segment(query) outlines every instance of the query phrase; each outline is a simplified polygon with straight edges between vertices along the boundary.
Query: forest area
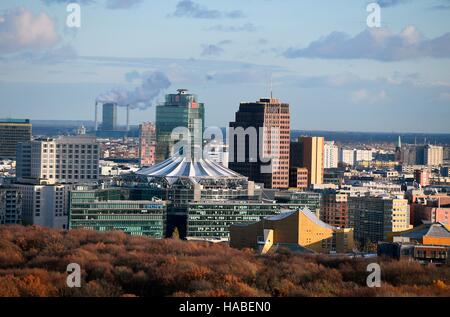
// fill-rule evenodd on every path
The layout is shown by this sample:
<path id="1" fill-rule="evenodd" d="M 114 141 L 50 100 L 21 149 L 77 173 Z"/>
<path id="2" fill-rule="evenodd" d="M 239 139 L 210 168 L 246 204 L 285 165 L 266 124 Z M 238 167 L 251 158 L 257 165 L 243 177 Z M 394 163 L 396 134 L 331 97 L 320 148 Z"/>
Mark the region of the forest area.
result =
<path id="1" fill-rule="evenodd" d="M 399 296 L 450 296 L 450 266 L 422 265 L 418 263 L 388 259 L 370 259 L 335 257 L 323 255 L 303 255 L 281 250 L 273 254 L 261 256 L 252 250 L 235 250 L 224 244 L 215 244 L 204 242 L 191 242 L 174 239 L 155 240 L 145 237 L 130 236 L 120 232 L 101 233 L 87 230 L 60 231 L 34 226 L 0 226 L 0 297 L 57 297 L 61 296 L 92 297 L 172 296 L 179 297 L 251 297 L 284 296 L 307 297 L 341 296 L 352 297 Z M 366 286 L 367 266 L 370 261 L 376 261 L 381 265 L 382 283 L 380 288 L 370 288 Z M 71 288 L 66 285 L 67 267 L 72 262 L 81 266 L 81 288 Z"/>

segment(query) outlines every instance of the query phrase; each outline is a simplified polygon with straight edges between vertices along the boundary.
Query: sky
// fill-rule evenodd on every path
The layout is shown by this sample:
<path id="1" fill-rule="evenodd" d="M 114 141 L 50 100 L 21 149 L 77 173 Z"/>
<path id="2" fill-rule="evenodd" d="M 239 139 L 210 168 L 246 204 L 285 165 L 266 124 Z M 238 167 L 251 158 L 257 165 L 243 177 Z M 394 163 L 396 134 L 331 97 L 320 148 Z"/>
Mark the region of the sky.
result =
<path id="1" fill-rule="evenodd" d="M 224 127 L 234 118 L 240 102 L 254 101 L 271 95 L 291 105 L 291 128 L 305 130 L 450 133 L 450 0 L 378 0 L 381 11 L 381 27 L 369 28 L 367 6 L 371 1 L 361 0 L 336 1 L 324 0 L 78 0 L 80 7 L 80 27 L 69 27 L 67 23 L 69 0 L 8 0 L 0 2 L 0 118 L 17 118 L 71 120 L 94 120 L 94 103 L 117 100 L 121 104 L 133 104 L 132 124 L 154 120 L 154 106 L 164 100 L 164 94 L 174 92 L 179 88 L 187 88 L 206 104 L 206 125 Z M 126 120 L 122 109 L 119 114 L 121 122 Z"/>

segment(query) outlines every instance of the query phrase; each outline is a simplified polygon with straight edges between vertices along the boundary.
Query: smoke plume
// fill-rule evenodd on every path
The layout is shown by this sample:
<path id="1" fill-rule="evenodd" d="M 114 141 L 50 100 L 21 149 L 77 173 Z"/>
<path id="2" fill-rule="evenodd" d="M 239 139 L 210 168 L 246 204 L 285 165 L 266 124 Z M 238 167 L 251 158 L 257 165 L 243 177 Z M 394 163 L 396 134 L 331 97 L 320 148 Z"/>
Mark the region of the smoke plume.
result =
<path id="1" fill-rule="evenodd" d="M 97 97 L 96 102 L 99 103 L 114 103 L 120 106 L 129 106 L 133 109 L 145 109 L 151 106 L 153 101 L 161 92 L 170 87 L 171 83 L 167 76 L 162 72 L 157 71 L 150 73 L 142 74 L 142 85 L 130 91 L 120 88 L 115 88 Z"/>

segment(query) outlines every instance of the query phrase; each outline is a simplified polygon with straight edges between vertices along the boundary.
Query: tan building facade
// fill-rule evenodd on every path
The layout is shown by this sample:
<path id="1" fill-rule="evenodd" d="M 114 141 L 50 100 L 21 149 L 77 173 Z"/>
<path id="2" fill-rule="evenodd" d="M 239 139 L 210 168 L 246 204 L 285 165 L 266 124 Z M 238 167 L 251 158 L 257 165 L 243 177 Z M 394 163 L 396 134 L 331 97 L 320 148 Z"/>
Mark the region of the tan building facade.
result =
<path id="1" fill-rule="evenodd" d="M 307 252 L 328 253 L 332 252 L 343 253 L 351 252 L 354 246 L 352 229 L 338 229 L 328 225 L 320 220 L 307 208 L 301 211 L 289 212 L 285 212 L 273 217 L 268 217 L 256 223 L 245 225 L 232 225 L 230 228 L 230 246 L 236 248 L 253 248 L 257 249 L 262 253 L 267 253 L 280 247 L 284 247 L 302 252 Z"/>
<path id="2" fill-rule="evenodd" d="M 319 185 L 323 184 L 324 176 L 324 137 L 300 137 L 297 142 L 292 142 L 291 145 L 290 167 L 293 168 L 299 167 L 306 168 L 308 172 L 308 186 L 315 185 Z"/>

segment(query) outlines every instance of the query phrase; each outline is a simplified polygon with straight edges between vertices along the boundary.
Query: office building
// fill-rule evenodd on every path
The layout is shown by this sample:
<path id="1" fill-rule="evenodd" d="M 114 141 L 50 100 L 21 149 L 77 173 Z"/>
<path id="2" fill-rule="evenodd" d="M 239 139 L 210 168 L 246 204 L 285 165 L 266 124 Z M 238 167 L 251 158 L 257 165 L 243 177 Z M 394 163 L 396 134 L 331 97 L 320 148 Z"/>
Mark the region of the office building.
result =
<path id="1" fill-rule="evenodd" d="M 332 226 L 342 228 L 349 228 L 348 211 L 348 193 L 340 193 L 336 191 L 326 191 L 322 193 L 322 201 L 320 215 L 320 219 L 326 223 Z"/>
<path id="2" fill-rule="evenodd" d="M 283 191 L 276 192 L 274 198 L 277 203 L 282 204 L 292 204 L 301 208 L 299 209 L 307 208 L 318 216 L 319 216 L 321 205 L 321 193 L 309 191 L 299 191 L 287 190 Z"/>
<path id="3" fill-rule="evenodd" d="M 297 167 L 290 167 L 289 172 L 290 170 L 289 181 L 289 187 L 297 189 L 304 190 L 308 188 L 308 170 L 307 168 Z"/>
<path id="4" fill-rule="evenodd" d="M 280 212 L 281 206 L 275 203 L 269 203 L 258 201 L 232 201 L 205 200 L 203 201 L 189 203 L 188 209 L 187 232 L 187 240 L 217 240 L 228 241 L 230 226 L 237 223 L 251 223 L 259 221 L 265 216 L 274 215 Z"/>
<path id="5" fill-rule="evenodd" d="M 335 145 L 334 141 L 326 141 L 324 144 L 324 167 L 325 169 L 336 168 L 338 167 L 339 157 L 339 149 L 337 145 Z"/>
<path id="6" fill-rule="evenodd" d="M 22 224 L 22 196 L 21 192 L 17 189 L 13 187 L 9 186 L 2 186 L 0 189 L 0 224 Z"/>
<path id="7" fill-rule="evenodd" d="M 235 121 L 230 123 L 230 130 L 229 143 L 230 147 L 229 168 L 247 177 L 251 180 L 257 183 L 262 183 L 266 188 L 279 189 L 285 189 L 289 187 L 290 122 L 290 115 L 289 104 L 283 103 L 278 99 L 270 98 L 268 99 L 261 99 L 257 102 L 241 103 L 239 109 L 235 115 Z"/>
<path id="8" fill-rule="evenodd" d="M 252 199 L 256 196 L 255 189 L 255 184 L 243 176 L 208 159 L 197 159 L 181 156 L 176 156 L 150 167 L 141 169 L 134 174 L 126 174 L 121 176 L 121 185 L 130 189 L 130 200 L 151 200 L 155 197 L 165 201 L 170 201 L 167 216 L 167 235 L 170 236 L 176 227 L 182 238 L 186 237 L 188 208 L 190 203 L 206 200 L 227 200 Z"/>
<path id="9" fill-rule="evenodd" d="M 282 247 L 287 248 L 295 252 L 306 253 L 345 253 L 352 252 L 354 247 L 352 229 L 341 229 L 335 228 L 321 221 L 311 212 L 307 209 L 296 211 L 287 211 L 271 217 L 264 218 L 258 222 L 251 224 L 236 224 L 231 226 L 230 231 L 230 246 L 238 249 L 247 248 L 253 248 L 264 254 L 273 252 Z"/>
<path id="10" fill-rule="evenodd" d="M 166 226 L 167 208 L 166 202 L 158 200 L 146 200 L 134 201 L 127 198 L 128 195 L 123 193 L 121 189 L 116 188 L 108 189 L 94 189 L 84 186 L 78 186 L 70 194 L 69 229 L 75 229 L 80 228 L 101 231 L 108 231 L 119 230 L 131 235 L 146 236 L 160 239 L 165 237 Z"/>
<path id="11" fill-rule="evenodd" d="M 308 169 L 308 186 L 315 185 L 319 185 L 323 184 L 324 168 L 324 137 L 300 137 L 297 142 L 293 142 L 290 144 L 291 148 L 290 165 L 291 169 L 297 167 L 302 167 Z"/>
<path id="12" fill-rule="evenodd" d="M 348 215 L 349 219 L 348 226 L 354 229 L 355 239 L 364 246 L 368 243 L 375 243 L 386 240 L 388 233 L 408 230 L 413 227 L 410 224 L 410 212 L 408 202 L 406 199 L 388 196 L 364 196 L 360 197 L 348 197 Z"/>
<path id="13" fill-rule="evenodd" d="M 0 159 L 16 159 L 16 148 L 19 143 L 24 142 L 30 141 L 32 136 L 32 125 L 29 120 L 11 119 L 0 119 Z"/>
<path id="14" fill-rule="evenodd" d="M 37 225 L 57 229 L 68 229 L 68 198 L 72 185 L 44 185 L 22 184 L 14 184 L 13 187 L 20 191 L 22 198 L 22 219 L 24 224 L 29 225 Z"/>
<path id="15" fill-rule="evenodd" d="M 17 150 L 17 172 L 16 170 L 17 181 L 21 183 L 46 184 L 92 182 L 98 180 L 99 172 L 98 164 L 99 162 L 99 146 L 95 138 L 87 136 L 78 136 L 74 137 L 62 137 L 55 139 L 47 138 L 34 140 L 19 144 Z"/>
<path id="16" fill-rule="evenodd" d="M 155 153 L 156 149 L 156 128 L 153 122 L 146 122 L 139 125 L 139 158 L 141 167 L 154 165 L 156 161 Z"/>
<path id="17" fill-rule="evenodd" d="M 118 108 L 117 104 L 109 103 L 105 103 L 107 104 L 103 104 L 102 129 L 104 131 L 116 131 L 117 129 L 117 108 Z"/>
<path id="18" fill-rule="evenodd" d="M 164 103 L 156 106 L 156 162 L 161 162 L 171 157 L 174 149 L 174 145 L 177 141 L 171 138 L 172 132 L 177 128 L 184 128 L 189 131 L 190 137 L 191 153 L 202 149 L 202 138 L 204 129 L 205 109 L 203 103 L 198 102 L 198 97 L 193 94 L 189 94 L 187 89 L 178 89 L 178 94 L 167 94 Z M 196 146 L 201 148 L 195 149 Z"/>

